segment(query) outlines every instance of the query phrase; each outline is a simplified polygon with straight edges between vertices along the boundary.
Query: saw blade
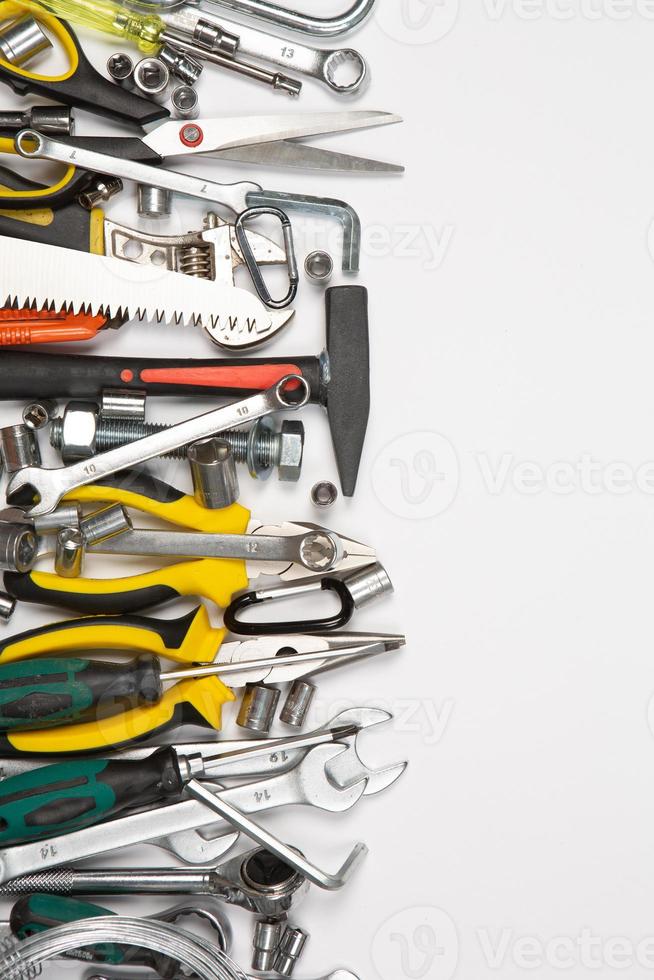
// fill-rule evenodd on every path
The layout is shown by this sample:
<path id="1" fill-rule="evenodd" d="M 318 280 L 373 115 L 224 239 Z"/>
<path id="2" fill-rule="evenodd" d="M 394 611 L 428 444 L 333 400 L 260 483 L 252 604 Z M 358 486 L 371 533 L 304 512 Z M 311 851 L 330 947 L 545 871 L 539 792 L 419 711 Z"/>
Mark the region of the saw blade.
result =
<path id="1" fill-rule="evenodd" d="M 144 266 L 114 258 L 75 251 L 61 247 L 0 236 L 0 300 L 5 306 L 42 308 L 166 323 L 202 326 L 214 342 L 230 349 L 240 349 L 260 345 L 282 328 L 293 315 L 293 310 L 268 310 L 254 294 L 236 286 L 180 274 L 154 265 Z"/>

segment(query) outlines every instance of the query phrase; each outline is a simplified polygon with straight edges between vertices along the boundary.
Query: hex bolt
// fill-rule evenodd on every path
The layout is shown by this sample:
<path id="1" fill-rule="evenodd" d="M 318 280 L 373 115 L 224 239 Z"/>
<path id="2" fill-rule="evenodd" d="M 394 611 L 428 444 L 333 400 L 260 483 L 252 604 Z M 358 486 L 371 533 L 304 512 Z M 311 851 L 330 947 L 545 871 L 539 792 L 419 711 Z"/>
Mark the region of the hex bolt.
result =
<path id="1" fill-rule="evenodd" d="M 60 452 L 65 463 L 89 458 L 95 454 L 113 449 L 168 428 L 167 425 L 124 418 L 106 418 L 98 414 L 97 406 L 83 402 L 69 402 L 63 416 L 53 419 L 49 432 L 51 446 Z M 228 443 L 237 463 L 246 463 L 252 478 L 264 480 L 270 476 L 274 467 L 278 468 L 278 479 L 287 482 L 296 482 L 301 474 L 304 440 L 304 425 L 296 420 L 284 420 L 279 431 L 275 431 L 272 419 L 260 419 L 250 430 L 236 429 L 219 434 L 221 439 Z M 186 459 L 188 446 L 167 455 L 170 459 Z"/>

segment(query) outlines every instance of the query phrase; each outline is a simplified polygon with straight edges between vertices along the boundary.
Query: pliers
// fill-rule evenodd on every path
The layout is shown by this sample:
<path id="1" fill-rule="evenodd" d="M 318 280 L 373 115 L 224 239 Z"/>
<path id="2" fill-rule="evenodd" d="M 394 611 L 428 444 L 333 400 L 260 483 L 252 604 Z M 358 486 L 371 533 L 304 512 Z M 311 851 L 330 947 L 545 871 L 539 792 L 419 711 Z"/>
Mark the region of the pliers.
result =
<path id="1" fill-rule="evenodd" d="M 340 632 L 318 635 L 271 636 L 224 642 L 226 630 L 211 626 L 206 609 L 201 606 L 185 616 L 170 620 L 134 616 L 116 617 L 88 617 L 37 628 L 9 638 L 0 645 L 0 664 L 81 651 L 85 653 L 105 651 L 151 654 L 184 664 L 221 662 L 229 666 L 242 663 L 245 671 L 253 661 L 269 660 L 292 649 L 298 656 L 325 653 L 303 668 L 301 664 L 291 668 L 271 667 L 262 679 L 269 681 L 285 681 L 304 672 L 313 674 L 334 665 L 350 663 L 359 659 L 356 654 L 348 658 L 338 655 L 343 648 L 360 647 L 362 657 L 367 656 L 371 644 L 380 643 L 386 651 L 396 650 L 405 643 L 402 635 Z M 48 729 L 8 732 L 0 737 L 0 752 L 38 754 L 93 752 L 125 745 L 134 740 L 149 739 L 183 723 L 208 726 L 218 730 L 222 727 L 222 705 L 234 700 L 233 692 L 217 676 L 182 680 L 167 689 L 158 703 L 95 719 Z"/>
<path id="2" fill-rule="evenodd" d="M 18 600 L 66 608 L 82 614 L 123 614 L 136 612 L 171 601 L 181 596 L 201 596 L 225 608 L 235 593 L 245 589 L 251 579 L 272 574 L 287 582 L 306 579 L 317 573 L 298 559 L 266 560 L 214 557 L 185 561 L 145 573 L 122 578 L 106 579 L 80 578 L 66 579 L 49 572 L 4 573 L 5 590 Z M 68 498 L 84 503 L 117 503 L 181 527 L 210 534 L 244 536 L 234 540 L 240 555 L 249 540 L 251 553 L 256 555 L 258 545 L 267 536 L 280 538 L 297 535 L 297 543 L 314 531 L 312 525 L 296 523 L 269 525 L 252 517 L 249 511 L 237 503 L 222 510 L 208 510 L 198 505 L 192 497 L 153 477 L 132 471 L 77 489 Z M 321 539 L 333 545 L 328 571 L 332 573 L 361 568 L 376 562 L 376 555 L 373 548 L 327 529 L 318 529 Z M 148 540 L 148 532 L 136 531 L 119 536 L 125 540 L 121 547 L 107 542 L 102 545 L 103 552 L 126 549 L 128 553 L 143 554 L 143 541 Z M 137 536 L 138 550 L 129 552 L 131 533 Z M 171 548 L 175 545 L 175 532 L 171 532 Z M 184 555 L 183 549 L 167 553 Z M 52 550 L 47 544 L 43 552 Z"/>

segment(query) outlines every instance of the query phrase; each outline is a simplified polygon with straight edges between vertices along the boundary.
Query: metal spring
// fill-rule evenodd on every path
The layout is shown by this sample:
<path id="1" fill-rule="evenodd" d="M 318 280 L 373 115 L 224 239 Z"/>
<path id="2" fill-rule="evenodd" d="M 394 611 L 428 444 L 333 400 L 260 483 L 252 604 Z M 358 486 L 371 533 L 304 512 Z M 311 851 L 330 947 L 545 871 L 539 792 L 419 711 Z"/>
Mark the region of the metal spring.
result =
<path id="1" fill-rule="evenodd" d="M 178 271 L 187 275 L 199 278 L 208 279 L 213 279 L 213 268 L 211 252 L 209 245 L 194 245 L 181 249 L 178 256 Z"/>

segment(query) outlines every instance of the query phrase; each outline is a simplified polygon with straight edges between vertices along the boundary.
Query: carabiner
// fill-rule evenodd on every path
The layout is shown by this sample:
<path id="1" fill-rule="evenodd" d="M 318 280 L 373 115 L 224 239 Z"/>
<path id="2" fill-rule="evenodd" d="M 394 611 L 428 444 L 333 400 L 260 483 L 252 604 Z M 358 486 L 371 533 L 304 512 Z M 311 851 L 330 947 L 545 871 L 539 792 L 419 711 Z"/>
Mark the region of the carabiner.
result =
<path id="1" fill-rule="evenodd" d="M 278 208 L 260 206 L 247 209 L 238 215 L 234 225 L 237 239 L 244 261 L 249 272 L 258 295 L 262 302 L 271 309 L 283 309 L 290 305 L 296 297 L 299 281 L 299 275 L 295 252 L 291 222 L 286 213 Z M 286 261 L 289 279 L 289 288 L 285 298 L 278 300 L 274 300 L 271 295 L 255 257 L 248 238 L 245 225 L 251 219 L 263 215 L 270 215 L 278 218 L 281 224 L 286 254 Z"/>
<path id="2" fill-rule="evenodd" d="M 393 592 L 393 585 L 384 567 L 378 562 L 363 568 L 344 573 L 310 578 L 297 585 L 276 587 L 268 589 L 248 591 L 235 598 L 225 610 L 223 618 L 224 626 L 232 633 L 249 636 L 315 632 L 339 629 L 350 621 L 355 610 L 377 598 Z M 339 597 L 341 605 L 337 613 L 329 617 L 275 622 L 246 622 L 237 617 L 240 611 L 267 601 L 292 598 L 318 591 L 331 591 Z"/>

